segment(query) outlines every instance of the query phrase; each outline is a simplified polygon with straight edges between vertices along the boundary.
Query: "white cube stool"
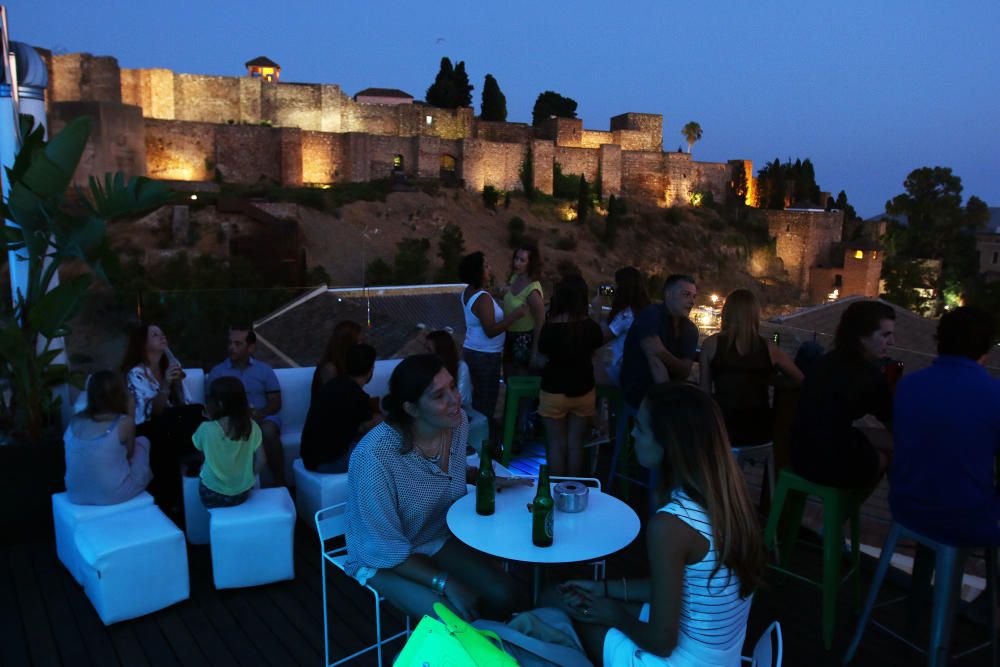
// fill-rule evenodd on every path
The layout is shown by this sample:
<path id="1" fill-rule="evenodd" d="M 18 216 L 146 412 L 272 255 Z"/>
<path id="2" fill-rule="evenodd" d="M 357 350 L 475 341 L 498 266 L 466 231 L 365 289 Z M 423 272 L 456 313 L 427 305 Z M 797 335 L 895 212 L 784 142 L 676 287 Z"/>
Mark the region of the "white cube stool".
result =
<path id="1" fill-rule="evenodd" d="M 82 523 L 76 531 L 75 542 L 81 558 L 81 573 L 85 592 L 105 625 L 141 616 L 164 608 L 189 597 L 189 586 L 187 552 L 183 533 L 156 507 L 150 506 L 106 516 Z"/>
<path id="2" fill-rule="evenodd" d="M 235 507 L 210 509 L 210 540 L 214 583 L 217 589 L 252 586 L 294 578 L 293 540 L 296 512 L 286 487 L 254 490 L 244 503 Z"/>
<path id="3" fill-rule="evenodd" d="M 182 479 L 183 498 L 185 515 L 185 530 L 188 542 L 194 545 L 204 545 L 210 543 L 210 516 L 208 511 L 204 506 L 201 500 L 199 491 L 200 477 L 196 476 L 192 477 L 184 475 Z M 255 489 L 260 489 L 260 475 L 256 475 Z"/>
<path id="4" fill-rule="evenodd" d="M 77 528 L 84 522 L 103 517 L 153 505 L 153 497 L 144 491 L 128 501 L 112 505 L 84 505 L 74 504 L 69 501 L 67 493 L 63 492 L 52 495 L 52 504 L 56 549 L 58 557 L 78 583 L 83 583 L 80 567 L 80 557 L 74 538 Z"/>
<path id="5" fill-rule="evenodd" d="M 184 512 L 185 516 L 185 531 L 189 544 L 202 545 L 209 543 L 209 525 L 210 517 L 200 498 L 199 491 L 200 477 L 182 476 L 182 481 Z"/>
<path id="6" fill-rule="evenodd" d="M 348 490 L 348 477 L 347 473 L 339 474 L 326 474 L 309 471 L 305 467 L 301 459 L 296 459 L 293 464 L 293 468 L 296 487 L 296 505 L 298 514 L 312 530 L 316 530 L 315 523 L 312 519 L 317 511 L 346 501 Z"/>

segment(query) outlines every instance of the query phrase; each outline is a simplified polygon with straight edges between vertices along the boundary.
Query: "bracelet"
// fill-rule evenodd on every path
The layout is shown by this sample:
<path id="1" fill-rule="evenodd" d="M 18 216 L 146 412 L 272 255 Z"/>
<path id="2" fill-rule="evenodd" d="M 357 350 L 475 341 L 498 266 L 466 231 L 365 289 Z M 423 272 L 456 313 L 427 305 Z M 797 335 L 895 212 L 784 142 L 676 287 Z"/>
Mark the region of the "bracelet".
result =
<path id="1" fill-rule="evenodd" d="M 432 580 L 431 585 L 432 590 L 437 594 L 441 596 L 445 595 L 448 574 L 446 572 L 442 572 L 435 575 Z"/>
<path id="2" fill-rule="evenodd" d="M 628 593 L 627 580 L 624 576 L 622 579 L 623 587 L 623 601 L 628 602 Z"/>

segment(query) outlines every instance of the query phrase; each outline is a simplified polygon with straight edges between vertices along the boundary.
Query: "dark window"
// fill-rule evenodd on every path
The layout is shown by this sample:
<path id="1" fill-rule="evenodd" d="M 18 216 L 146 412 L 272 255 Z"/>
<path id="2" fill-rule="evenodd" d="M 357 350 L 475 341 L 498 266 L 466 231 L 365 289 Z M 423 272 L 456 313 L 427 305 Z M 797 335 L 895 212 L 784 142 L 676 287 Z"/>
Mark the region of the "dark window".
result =
<path id="1" fill-rule="evenodd" d="M 839 288 L 842 286 L 842 275 L 840 274 L 835 274 L 834 279 L 834 287 Z"/>
<path id="2" fill-rule="evenodd" d="M 992 264 L 997 264 L 1000 259 L 1000 252 L 994 251 L 992 258 Z"/>

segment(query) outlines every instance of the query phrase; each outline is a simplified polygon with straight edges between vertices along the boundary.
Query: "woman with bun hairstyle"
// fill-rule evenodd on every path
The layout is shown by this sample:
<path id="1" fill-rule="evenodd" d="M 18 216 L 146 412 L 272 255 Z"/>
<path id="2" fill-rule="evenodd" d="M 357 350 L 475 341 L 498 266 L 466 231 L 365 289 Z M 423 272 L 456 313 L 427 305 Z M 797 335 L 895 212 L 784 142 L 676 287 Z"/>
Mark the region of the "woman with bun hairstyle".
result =
<path id="1" fill-rule="evenodd" d="M 452 376 L 437 356 L 422 354 L 405 358 L 393 371 L 383 405 L 386 420 L 368 432 L 352 453 L 348 470 L 349 487 L 346 514 L 347 573 L 363 584 L 368 582 L 401 611 L 415 618 L 432 613 L 433 603 L 440 601 L 468 620 L 482 615 L 504 621 L 519 605 L 515 583 L 496 562 L 459 542 L 448 530 L 445 517 L 451 505 L 467 493 L 466 484 L 474 480 L 476 469 L 466 466 L 467 420 Z M 498 480 L 498 486 L 512 483 Z"/>

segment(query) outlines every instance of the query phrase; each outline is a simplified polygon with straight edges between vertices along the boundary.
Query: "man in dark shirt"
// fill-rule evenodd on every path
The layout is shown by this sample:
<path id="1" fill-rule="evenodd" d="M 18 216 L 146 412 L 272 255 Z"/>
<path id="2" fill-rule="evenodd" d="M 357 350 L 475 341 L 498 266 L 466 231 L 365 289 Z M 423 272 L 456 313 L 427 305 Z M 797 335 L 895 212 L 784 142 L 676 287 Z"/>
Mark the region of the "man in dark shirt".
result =
<path id="1" fill-rule="evenodd" d="M 687 380 L 696 354 L 699 331 L 688 317 L 697 293 L 695 281 L 691 276 L 675 274 L 668 277 L 664 285 L 663 304 L 652 304 L 638 313 L 626 336 L 622 362 L 621 379 L 624 396 L 629 405 L 637 409 L 651 385 L 674 380 Z"/>
<path id="2" fill-rule="evenodd" d="M 986 311 L 972 307 L 963 307 L 947 313 L 940 320 L 937 337 L 939 355 L 931 367 L 903 376 L 898 385 L 895 397 L 894 452 L 889 474 L 890 487 L 889 502 L 894 518 L 910 529 L 946 543 L 961 545 L 1000 545 L 1000 496 L 994 474 L 996 457 L 1000 449 L 1000 383 L 982 365 L 994 342 L 995 330 L 992 318 Z"/>
<path id="3" fill-rule="evenodd" d="M 376 353 L 372 346 L 365 344 L 356 344 L 347 349 L 345 356 L 346 375 L 334 377 L 321 388 L 310 406 L 303 429 L 301 441 L 301 456 L 305 467 L 311 471 L 330 474 L 347 472 L 352 446 L 361 435 L 377 423 L 377 418 L 373 418 L 370 398 L 363 388 L 372 378 Z"/>

